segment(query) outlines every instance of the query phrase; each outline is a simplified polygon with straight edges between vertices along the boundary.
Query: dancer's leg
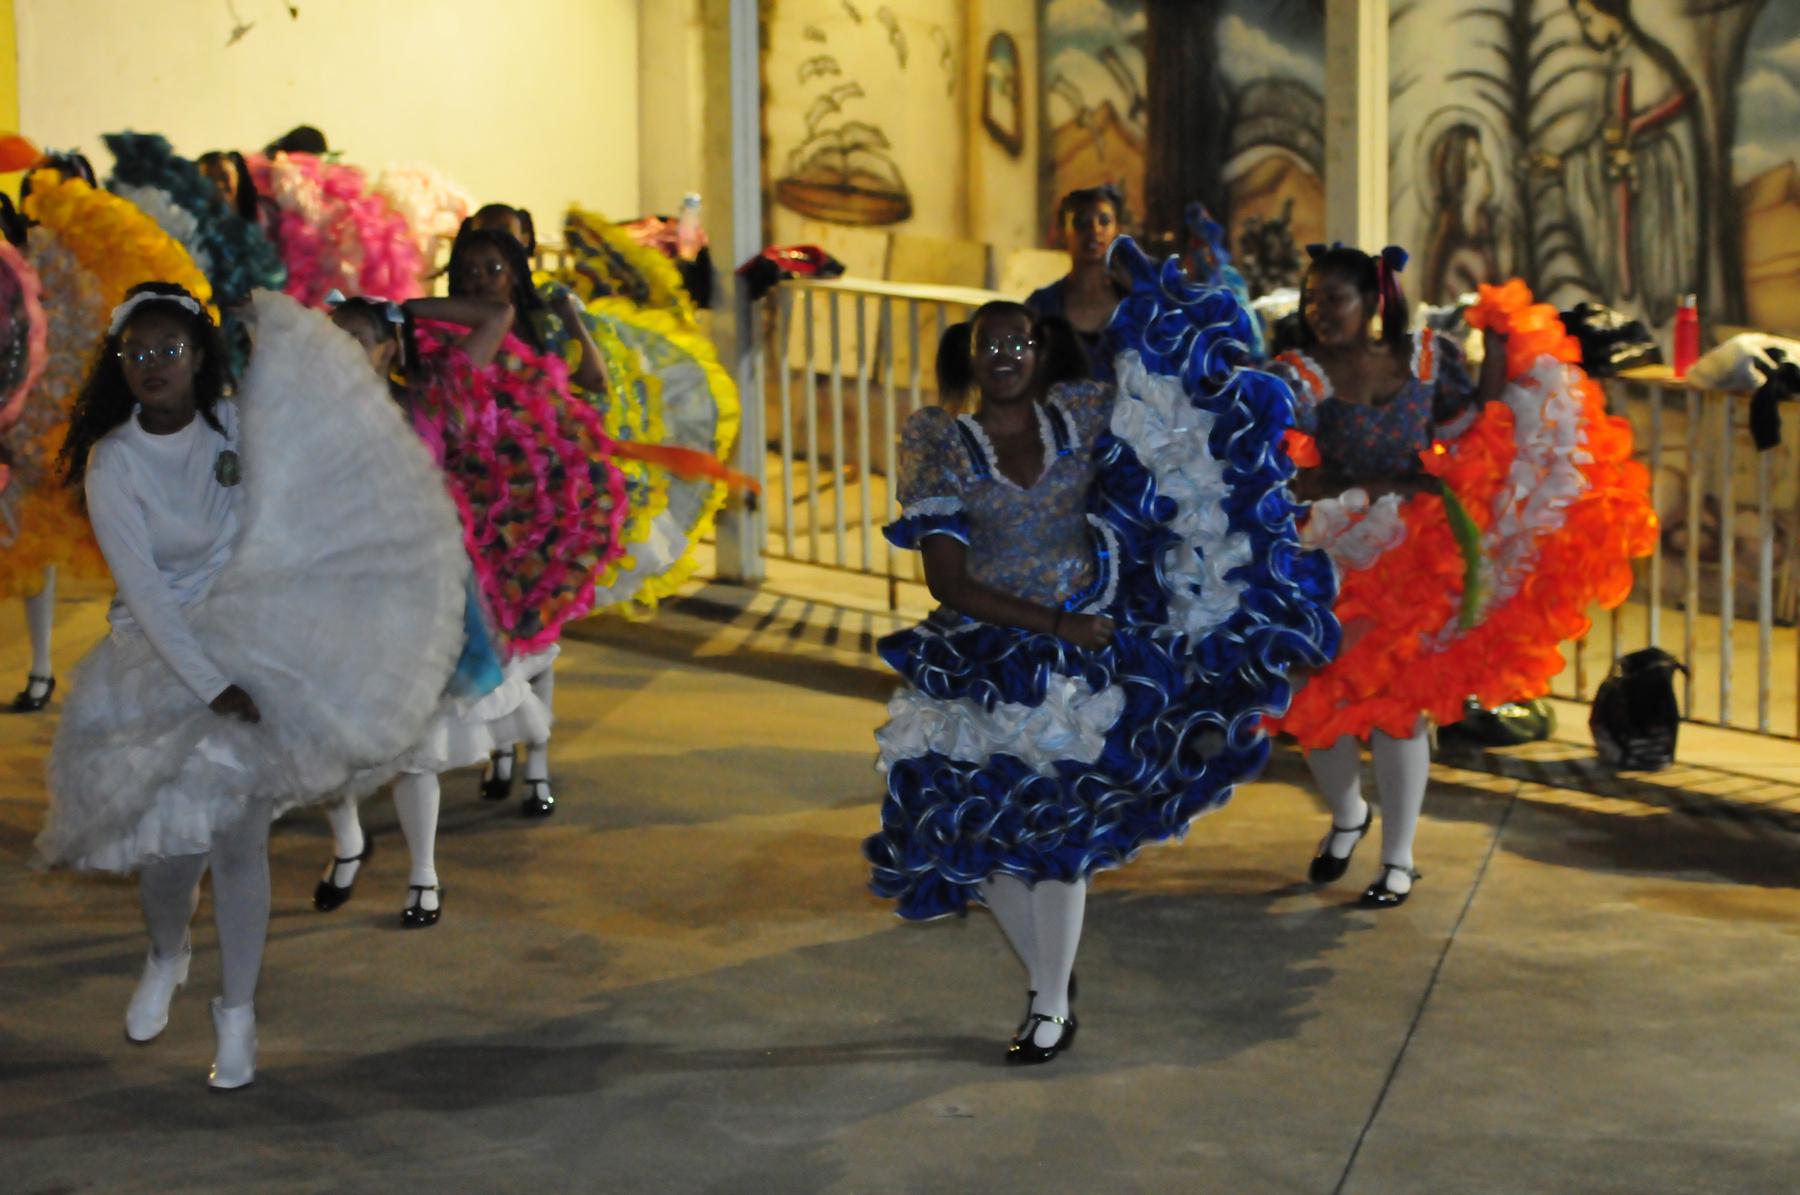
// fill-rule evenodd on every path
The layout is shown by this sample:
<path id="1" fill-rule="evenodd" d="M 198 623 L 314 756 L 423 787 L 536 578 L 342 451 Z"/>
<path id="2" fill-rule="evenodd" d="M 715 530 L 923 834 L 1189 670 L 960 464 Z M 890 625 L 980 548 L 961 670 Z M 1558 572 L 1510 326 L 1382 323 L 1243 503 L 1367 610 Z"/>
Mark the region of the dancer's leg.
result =
<path id="1" fill-rule="evenodd" d="M 1413 847 L 1429 777 L 1430 744 L 1428 731 L 1422 726 L 1411 736 L 1400 740 L 1376 730 L 1371 744 L 1382 809 L 1382 863 L 1401 870 L 1385 871 L 1387 888 L 1398 894 L 1410 892 Z"/>
<path id="2" fill-rule="evenodd" d="M 397 816 L 411 855 L 409 886 L 424 889 L 418 893 L 418 907 L 426 911 L 436 911 L 440 906 L 437 874 L 435 870 L 435 844 L 441 799 L 439 778 L 433 773 L 408 773 L 395 782 L 393 793 Z"/>
<path id="3" fill-rule="evenodd" d="M 1031 890 L 1039 981 L 1032 1010 L 1043 1015 L 1066 1018 L 1069 1014 L 1068 989 L 1074 966 L 1084 919 L 1087 884 L 1084 879 L 1071 882 L 1040 881 Z M 1055 1046 L 1066 1031 L 1064 1027 L 1039 1023 L 1032 1039 L 1039 1047 Z"/>
<path id="4" fill-rule="evenodd" d="M 527 744 L 527 753 L 524 775 L 526 791 L 521 807 L 522 814 L 532 817 L 546 816 L 554 812 L 555 800 L 551 790 L 548 757 L 548 732 L 543 740 Z M 546 715 L 551 714 L 554 694 L 554 672 L 548 667 L 531 680 L 532 689 L 544 708 Z"/>
<path id="5" fill-rule="evenodd" d="M 528 744 L 528 753 L 524 777 L 527 781 L 548 779 L 548 739 Z M 552 713 L 555 683 L 553 667 L 547 667 L 530 681 L 531 688 L 548 715 Z"/>
<path id="6" fill-rule="evenodd" d="M 187 978 L 190 958 L 189 925 L 207 860 L 203 853 L 162 859 L 146 866 L 140 874 L 140 900 L 152 945 L 141 976 L 126 1011 L 126 1033 L 132 1040 L 143 1043 L 156 1039 L 166 1027 L 172 997 Z"/>
<path id="7" fill-rule="evenodd" d="M 1347 859 L 1362 836 L 1358 831 L 1370 814 L 1361 791 L 1361 758 L 1359 741 L 1353 736 L 1345 735 L 1327 748 L 1307 751 L 1306 761 L 1316 784 L 1331 813 L 1333 827 L 1321 844 L 1321 849 L 1336 859 Z"/>
<path id="8" fill-rule="evenodd" d="M 339 888 L 349 888 L 354 884 L 361 865 L 361 859 L 366 843 L 365 835 L 360 823 L 359 801 L 347 798 L 326 806 L 325 815 L 333 834 L 335 859 L 327 868 L 325 878 Z"/>
<path id="9" fill-rule="evenodd" d="M 206 854 L 192 854 L 161 859 L 144 867 L 139 876 L 140 899 L 154 955 L 161 959 L 173 959 L 187 951 L 189 926 L 197 900 L 199 882 L 206 868 Z"/>
<path id="10" fill-rule="evenodd" d="M 997 873 L 980 885 L 983 899 L 1027 972 L 1029 988 L 1035 993 L 1039 986 L 1036 933 L 1033 917 L 1033 901 L 1031 889 L 1022 881 L 1011 875 Z"/>
<path id="11" fill-rule="evenodd" d="M 56 569 L 50 566 L 44 570 L 44 584 L 37 593 L 25 599 L 26 616 L 32 656 L 30 671 L 33 676 L 50 677 L 53 673 L 51 653 L 55 607 Z"/>
<path id="12" fill-rule="evenodd" d="M 267 937 L 270 908 L 270 877 L 268 852 L 269 820 L 262 809 L 253 805 L 235 825 L 215 833 L 209 857 L 212 871 L 214 915 L 220 941 L 223 1008 L 249 1008 L 253 1003 Z"/>

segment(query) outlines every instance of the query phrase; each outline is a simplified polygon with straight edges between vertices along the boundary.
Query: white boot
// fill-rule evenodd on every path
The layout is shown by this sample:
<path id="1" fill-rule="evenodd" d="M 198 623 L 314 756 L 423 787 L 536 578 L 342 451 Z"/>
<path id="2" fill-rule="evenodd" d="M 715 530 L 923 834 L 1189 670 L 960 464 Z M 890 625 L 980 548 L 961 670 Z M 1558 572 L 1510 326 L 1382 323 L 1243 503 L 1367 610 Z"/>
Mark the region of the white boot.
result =
<path id="1" fill-rule="evenodd" d="M 237 1008 L 224 1008 L 221 997 L 214 997 L 211 1008 L 218 1043 L 216 1056 L 209 1075 L 209 1085 L 215 1089 L 226 1090 L 244 1087 L 253 1081 L 257 1041 L 253 1006 L 248 1005 Z"/>
<path id="2" fill-rule="evenodd" d="M 126 1011 L 126 1031 L 129 1039 L 141 1044 L 150 1042 L 160 1035 L 167 1025 L 169 1008 L 174 992 L 186 983 L 191 959 L 191 945 L 186 945 L 177 957 L 166 960 L 160 959 L 152 948 L 148 953 L 142 976 Z"/>

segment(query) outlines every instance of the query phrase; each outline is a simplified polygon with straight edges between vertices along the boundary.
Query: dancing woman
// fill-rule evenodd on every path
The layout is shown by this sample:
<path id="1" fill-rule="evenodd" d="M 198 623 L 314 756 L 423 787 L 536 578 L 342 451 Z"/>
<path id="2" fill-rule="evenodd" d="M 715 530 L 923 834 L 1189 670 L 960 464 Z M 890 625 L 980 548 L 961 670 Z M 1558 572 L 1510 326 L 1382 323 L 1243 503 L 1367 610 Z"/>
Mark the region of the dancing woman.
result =
<path id="1" fill-rule="evenodd" d="M 255 1076 L 255 994 L 269 921 L 267 827 L 284 808 L 320 799 L 417 740 L 454 664 L 462 623 L 462 558 L 455 516 L 424 450 L 395 414 L 358 353 L 322 316 L 265 291 L 256 298 L 257 347 L 238 400 L 225 399 L 225 355 L 217 327 L 194 296 L 179 286 L 147 282 L 113 311 L 100 357 L 77 405 L 61 458 L 67 484 L 82 488 L 96 536 L 118 586 L 110 633 L 79 665 L 51 753 L 49 816 L 36 845 L 42 863 L 138 874 L 151 950 L 125 1018 L 129 1038 L 145 1043 L 160 1035 L 190 964 L 188 929 L 202 875 L 211 869 L 224 982 L 211 1010 L 219 1045 L 209 1081 L 216 1088 L 242 1087 Z"/>
<path id="2" fill-rule="evenodd" d="M 451 297 L 507 305 L 512 313 L 512 329 L 524 348 L 564 365 L 569 344 L 579 346 L 566 373 L 569 386 L 604 392 L 609 384 L 602 356 L 579 315 L 579 301 L 565 289 L 552 307 L 535 288 L 523 244 L 510 233 L 471 224 L 455 239 L 448 267 Z M 544 738 L 527 740 L 524 779 L 527 791 L 520 810 L 528 818 L 553 815 L 556 801 L 551 789 L 547 733 Z M 484 800 L 505 800 L 511 796 L 516 761 L 514 747 L 496 745 L 480 786 Z M 546 713 L 553 711 L 554 673 L 550 655 L 541 671 L 531 677 L 530 683 Z M 553 395 L 545 395 L 550 401 L 562 401 Z M 623 545 L 614 543 L 614 556 Z"/>
<path id="3" fill-rule="evenodd" d="M 532 690 L 527 672 L 543 670 L 530 656 L 502 663 L 503 638 L 488 623 L 473 568 L 467 572 L 463 650 L 438 710 L 421 739 L 394 765 L 401 774 L 393 787 L 394 808 L 411 857 L 407 902 L 400 915 L 402 929 L 429 928 L 440 921 L 443 895 L 435 864 L 435 843 L 441 798 L 440 773 L 487 760 L 496 749 L 521 741 L 548 741 L 549 715 Z M 414 329 L 414 316 L 468 328 L 454 343 L 473 368 L 485 369 L 499 353 L 514 316 L 509 304 L 477 299 L 420 299 L 401 305 L 361 297 L 339 301 L 332 310 L 332 321 L 359 343 L 377 377 L 387 380 L 394 396 L 411 417 L 413 399 L 426 389 L 423 375 L 434 366 L 421 358 Z M 354 783 L 343 799 L 326 806 L 336 852 L 314 892 L 314 908 L 330 913 L 350 899 L 361 865 L 369 859 L 372 843 L 360 825 L 359 802 L 370 786 Z M 465 545 L 479 542 L 475 510 L 462 501 Z"/>
<path id="4" fill-rule="evenodd" d="M 1407 255 L 1392 246 L 1377 256 L 1343 246 L 1314 246 L 1303 289 L 1301 348 L 1281 355 L 1270 367 L 1295 389 L 1298 432 L 1290 444 L 1301 471 L 1295 491 L 1312 501 L 1303 540 L 1330 553 L 1343 578 L 1336 612 L 1344 628 L 1344 649 L 1330 666 L 1310 678 L 1279 727 L 1298 738 L 1333 820 L 1308 870 L 1313 883 L 1340 879 L 1374 817 L 1361 789 L 1361 745 L 1369 744 L 1382 806 L 1381 868 L 1359 903 L 1378 910 L 1403 905 L 1420 876 L 1414 867 L 1414 841 L 1429 778 L 1431 724 L 1457 721 L 1470 695 L 1486 705 L 1541 696 L 1562 664 L 1558 645 L 1584 632 L 1592 604 L 1615 605 L 1630 592 L 1630 560 L 1652 546 L 1646 474 L 1630 461 L 1630 429 L 1607 415 L 1598 392 L 1573 364 L 1553 310 L 1534 306 L 1520 283 L 1502 293 L 1486 287 L 1470 323 L 1487 331 L 1482 369 L 1471 378 L 1459 344 L 1428 329 L 1410 333 L 1399 276 Z"/>
<path id="5" fill-rule="evenodd" d="M 1006 1055 L 1015 1064 L 1045 1063 L 1072 1044 L 1078 1026 L 1070 1001 L 1090 875 L 1128 862 L 1143 844 L 1182 835 L 1192 818 L 1218 806 L 1267 759 L 1262 718 L 1286 705 L 1288 668 L 1322 663 L 1335 643 L 1329 566 L 1319 554 L 1300 554 L 1278 448 L 1290 398 L 1274 378 L 1243 368 L 1250 316 L 1227 291 L 1189 285 L 1172 262 L 1160 272 L 1129 245 L 1136 286 L 1119 315 L 1118 389 L 1083 380 L 1086 359 L 1070 326 L 1010 302 L 989 303 L 945 334 L 938 356 L 942 394 L 978 393 L 973 415 L 924 407 L 903 427 L 899 493 L 904 515 L 885 530 L 896 546 L 922 551 L 928 585 L 942 606 L 924 625 L 883 639 L 880 653 L 908 682 L 889 704 L 890 721 L 877 733 L 886 785 L 880 831 L 864 842 L 876 893 L 896 900 L 902 917 L 925 920 L 986 903 L 1028 972 L 1028 1012 Z"/>

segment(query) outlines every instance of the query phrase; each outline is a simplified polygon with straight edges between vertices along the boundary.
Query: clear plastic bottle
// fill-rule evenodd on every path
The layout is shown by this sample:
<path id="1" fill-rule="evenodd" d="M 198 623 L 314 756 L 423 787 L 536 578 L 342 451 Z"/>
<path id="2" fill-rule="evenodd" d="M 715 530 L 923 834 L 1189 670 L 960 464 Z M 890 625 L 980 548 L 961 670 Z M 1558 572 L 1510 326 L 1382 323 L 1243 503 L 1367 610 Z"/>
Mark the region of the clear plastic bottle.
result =
<path id="1" fill-rule="evenodd" d="M 704 234 L 701 222 L 701 198 L 699 194 L 690 192 L 684 196 L 679 211 L 676 230 L 676 246 L 679 259 L 690 262 L 696 259 L 704 243 Z"/>

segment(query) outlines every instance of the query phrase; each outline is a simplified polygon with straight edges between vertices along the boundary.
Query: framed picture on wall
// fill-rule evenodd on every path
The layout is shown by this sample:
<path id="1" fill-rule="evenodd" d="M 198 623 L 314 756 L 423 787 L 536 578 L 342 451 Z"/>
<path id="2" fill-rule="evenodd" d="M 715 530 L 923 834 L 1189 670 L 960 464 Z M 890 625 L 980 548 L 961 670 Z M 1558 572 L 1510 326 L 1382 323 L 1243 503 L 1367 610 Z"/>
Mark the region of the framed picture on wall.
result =
<path id="1" fill-rule="evenodd" d="M 1024 148 L 1024 117 L 1023 84 L 1020 55 L 1015 40 L 1009 33 L 1003 31 L 993 34 L 985 51 L 982 120 L 985 130 L 1011 157 L 1020 157 Z"/>

